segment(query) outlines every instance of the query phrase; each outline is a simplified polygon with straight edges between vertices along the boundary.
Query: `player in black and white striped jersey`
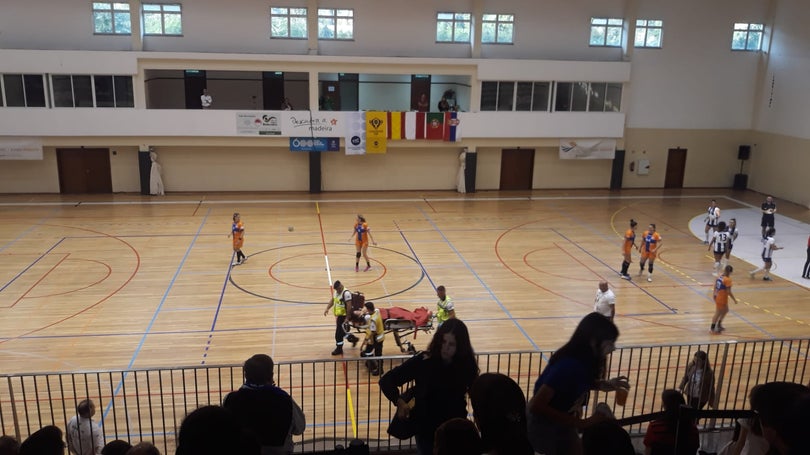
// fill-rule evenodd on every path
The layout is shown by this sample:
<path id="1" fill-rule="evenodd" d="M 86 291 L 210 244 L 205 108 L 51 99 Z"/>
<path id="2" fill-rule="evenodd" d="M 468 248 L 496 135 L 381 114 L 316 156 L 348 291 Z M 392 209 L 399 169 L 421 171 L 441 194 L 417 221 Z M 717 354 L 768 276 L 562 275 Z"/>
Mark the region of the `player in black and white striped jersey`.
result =
<path id="1" fill-rule="evenodd" d="M 705 237 L 704 244 L 709 244 L 710 233 L 708 232 L 712 231 L 712 236 L 715 230 L 720 217 L 720 210 L 717 205 L 716 200 L 712 199 L 710 205 L 707 210 L 707 215 L 704 220 L 705 224 Z"/>
<path id="2" fill-rule="evenodd" d="M 762 252 L 763 266 L 749 273 L 752 278 L 760 271 L 765 271 L 765 274 L 763 278 L 764 281 L 771 281 L 769 274 L 769 272 L 772 266 L 772 256 L 773 252 L 783 248 L 776 245 L 774 237 L 775 235 L 775 228 L 771 227 L 766 232 L 766 237 L 762 239 L 763 248 Z"/>
<path id="3" fill-rule="evenodd" d="M 731 218 L 728 223 L 727 227 L 727 231 L 729 235 L 729 240 L 728 247 L 725 254 L 724 260 L 722 261 L 720 270 L 723 270 L 729 262 L 732 249 L 733 249 L 733 245 L 739 235 L 739 231 L 736 224 L 736 218 Z"/>
<path id="4" fill-rule="evenodd" d="M 721 262 L 729 248 L 730 242 L 726 224 L 725 222 L 720 221 L 717 225 L 710 244 L 709 245 L 709 250 L 713 252 L 715 261 L 713 271 L 713 276 L 718 276 L 721 269 Z"/>

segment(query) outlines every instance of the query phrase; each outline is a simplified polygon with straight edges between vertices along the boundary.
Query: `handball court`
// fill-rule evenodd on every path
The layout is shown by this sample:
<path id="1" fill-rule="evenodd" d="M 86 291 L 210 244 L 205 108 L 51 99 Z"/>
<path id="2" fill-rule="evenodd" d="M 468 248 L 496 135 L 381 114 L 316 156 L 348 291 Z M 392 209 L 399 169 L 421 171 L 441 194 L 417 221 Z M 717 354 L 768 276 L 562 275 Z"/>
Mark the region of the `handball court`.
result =
<path id="1" fill-rule="evenodd" d="M 333 280 L 339 280 L 350 290 L 362 292 L 379 307 L 435 308 L 437 286 L 445 285 L 460 318 L 468 324 L 476 352 L 555 349 L 566 341 L 581 317 L 591 311 L 599 280 L 608 280 L 616 295 L 620 346 L 805 337 L 810 331 L 809 281 L 791 278 L 803 263 L 810 212 L 805 208 L 778 200 L 777 241 L 785 220 L 796 230 L 799 244 L 776 252 L 772 283 L 750 278 L 747 272 L 762 264 L 754 256 L 732 257 L 734 293 L 739 300 L 725 320 L 726 332 L 717 336 L 707 330 L 715 307 L 711 299 L 713 258 L 696 235 L 710 200 L 716 198 L 721 209 L 735 212 L 743 238 L 758 244 L 761 194 L 718 189 L 672 190 L 485 192 L 463 195 L 452 192 L 211 194 L 174 194 L 163 197 L 132 195 L 1 195 L 0 202 L 0 360 L 4 373 L 16 373 L 237 364 L 256 353 L 267 353 L 277 361 L 328 359 L 334 346 L 334 316 L 323 316 Z M 631 218 L 638 221 L 637 237 L 653 222 L 663 239 L 652 282 L 638 276 L 638 253 L 633 251 L 632 282 L 619 279 L 622 236 Z M 357 213 L 365 216 L 377 245 L 369 246 L 372 270 L 355 272 L 352 228 Z M 239 212 L 245 225 L 247 263 L 235 267 L 229 234 L 233 212 Z M 386 339 L 384 355 L 401 354 L 390 336 Z M 424 350 L 431 335 L 419 332 L 414 343 Z M 344 357 L 359 357 L 359 349 L 346 345 Z"/>

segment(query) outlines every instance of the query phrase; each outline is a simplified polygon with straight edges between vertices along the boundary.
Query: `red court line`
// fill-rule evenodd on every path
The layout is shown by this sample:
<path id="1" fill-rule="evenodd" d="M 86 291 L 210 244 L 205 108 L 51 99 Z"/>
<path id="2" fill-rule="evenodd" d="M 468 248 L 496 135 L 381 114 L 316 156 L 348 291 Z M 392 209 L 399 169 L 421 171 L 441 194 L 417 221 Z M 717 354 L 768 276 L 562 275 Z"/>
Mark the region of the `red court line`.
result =
<path id="1" fill-rule="evenodd" d="M 129 284 L 137 273 L 140 267 L 140 257 L 138 251 L 129 243 L 117 237 L 95 230 L 70 226 L 43 224 L 43 226 L 48 226 L 69 229 L 75 229 L 93 233 L 119 241 L 131 249 L 135 256 L 136 260 L 136 265 L 132 273 L 123 283 L 123 284 L 95 303 L 79 311 L 64 317 L 56 321 L 41 327 L 33 329 L 19 335 L 0 340 L 0 344 L 21 338 L 54 326 L 73 318 L 88 311 L 106 301 L 112 297 Z"/>
<path id="2" fill-rule="evenodd" d="M 106 275 L 97 281 L 82 287 L 68 291 L 56 293 L 45 295 L 29 296 L 28 298 L 30 299 L 51 297 L 64 295 L 80 291 L 97 285 L 107 279 L 111 275 L 112 269 L 109 264 L 98 260 L 90 259 L 76 259 L 77 261 L 81 261 L 94 262 L 103 265 L 107 270 Z"/>
<path id="3" fill-rule="evenodd" d="M 69 257 L 70 253 L 67 253 L 56 263 L 48 270 L 23 293 L 16 301 L 6 308 L 12 308 L 28 295 L 29 291 L 30 292 L 50 274 L 54 270 L 63 262 Z"/>

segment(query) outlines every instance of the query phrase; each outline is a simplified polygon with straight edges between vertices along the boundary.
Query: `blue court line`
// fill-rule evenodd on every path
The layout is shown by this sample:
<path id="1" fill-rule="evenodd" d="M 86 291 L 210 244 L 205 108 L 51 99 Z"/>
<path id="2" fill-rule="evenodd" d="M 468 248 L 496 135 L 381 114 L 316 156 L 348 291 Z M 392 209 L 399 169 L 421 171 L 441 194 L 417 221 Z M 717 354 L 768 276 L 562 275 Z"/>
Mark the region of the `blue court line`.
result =
<path id="1" fill-rule="evenodd" d="M 196 234 L 192 239 L 173 276 L 170 282 L 143 335 L 126 369 L 131 369 L 145 342 L 146 338 L 150 333 L 151 329 L 154 325 L 157 317 L 166 301 L 168 296 L 184 265 L 194 245 L 210 214 L 211 209 L 209 208 L 202 220 L 199 226 Z M 102 420 L 106 417 L 108 413 L 111 409 L 115 398 L 122 387 L 128 373 L 124 373 L 103 413 Z"/>
<path id="2" fill-rule="evenodd" d="M 224 298 L 224 294 L 233 268 L 233 261 L 236 256 L 236 252 L 234 251 L 230 260 L 220 294 L 219 300 L 216 309 L 204 350 L 203 357 L 200 365 L 204 365 L 209 351 L 218 318 Z"/>
<path id="3" fill-rule="evenodd" d="M 12 240 L 1 247 L 0 248 L 0 253 L 17 242 L 24 237 L 29 233 L 43 224 L 51 218 L 54 213 L 57 209 L 51 209 L 47 216 L 43 217 L 36 223 L 31 225 Z"/>
<path id="4" fill-rule="evenodd" d="M 419 267 L 425 275 L 429 281 L 434 291 L 436 290 L 436 286 L 432 279 L 430 275 L 419 258 L 417 254 L 412 247 L 404 233 L 398 224 L 396 220 L 393 221 L 397 231 L 400 235 L 408 248 L 412 254 L 414 259 L 417 263 Z"/>
<path id="5" fill-rule="evenodd" d="M 561 233 L 555 228 L 551 228 L 551 231 L 567 241 L 570 244 L 574 246 L 601 264 L 608 268 L 612 273 L 616 271 L 606 264 L 607 263 L 593 255 L 593 254 Z M 667 309 L 673 314 L 677 313 L 677 310 L 669 306 L 662 301 L 647 290 L 634 282 L 630 281 L 632 283 L 641 291 Z"/>
<path id="6" fill-rule="evenodd" d="M 497 297 L 491 289 L 483 280 L 480 276 L 470 265 L 453 245 L 427 213 L 421 208 L 417 209 L 420 211 L 427 221 L 444 240 L 448 246 L 457 256 L 469 271 L 498 305 L 501 309 L 530 343 L 536 351 L 541 349 L 539 347 L 532 338 L 511 314 Z"/>
<path id="7" fill-rule="evenodd" d="M 43 253 L 35 260 L 25 268 L 16 275 L 13 278 L 0 288 L 0 292 L 4 291 L 4 290 L 18 279 L 34 266 L 54 249 L 62 243 L 66 239 L 63 237 L 47 250 Z"/>

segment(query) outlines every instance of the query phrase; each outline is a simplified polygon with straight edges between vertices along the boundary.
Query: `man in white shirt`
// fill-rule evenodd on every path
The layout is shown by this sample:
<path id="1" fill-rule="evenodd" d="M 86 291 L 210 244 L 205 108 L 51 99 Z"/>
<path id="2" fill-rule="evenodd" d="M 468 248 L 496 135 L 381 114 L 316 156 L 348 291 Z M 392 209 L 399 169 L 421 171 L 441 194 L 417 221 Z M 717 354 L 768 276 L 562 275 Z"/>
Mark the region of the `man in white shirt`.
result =
<path id="1" fill-rule="evenodd" d="M 615 295 L 608 285 L 608 281 L 599 281 L 599 289 L 596 294 L 594 306 L 594 312 L 597 312 L 607 317 L 612 321 L 615 315 Z"/>
<path id="2" fill-rule="evenodd" d="M 200 98 L 201 98 L 201 101 L 202 109 L 210 109 L 211 106 L 213 101 L 211 95 L 209 94 L 207 89 L 203 89 L 203 93 Z"/>
<path id="3" fill-rule="evenodd" d="M 87 399 L 80 402 L 77 407 L 77 411 L 78 415 L 73 417 L 67 424 L 66 433 L 67 445 L 71 454 L 82 455 L 94 455 L 101 454 L 101 451 L 104 446 L 104 438 L 101 430 L 97 424 L 93 422 L 92 418 L 96 411 L 94 401 Z"/>

